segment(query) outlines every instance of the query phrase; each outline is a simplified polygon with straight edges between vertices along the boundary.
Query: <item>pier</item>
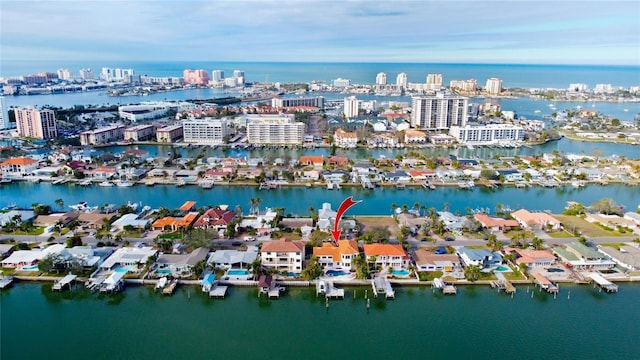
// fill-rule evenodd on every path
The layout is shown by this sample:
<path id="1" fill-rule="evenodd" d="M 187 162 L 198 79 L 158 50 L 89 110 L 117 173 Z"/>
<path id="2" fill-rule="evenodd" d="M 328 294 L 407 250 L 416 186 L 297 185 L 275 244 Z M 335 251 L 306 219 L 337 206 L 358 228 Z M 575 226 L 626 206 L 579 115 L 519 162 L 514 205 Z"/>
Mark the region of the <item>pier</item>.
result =
<path id="1" fill-rule="evenodd" d="M 437 289 L 441 289 L 443 294 L 448 295 L 453 295 L 457 294 L 457 288 L 452 284 L 448 284 L 441 278 L 436 278 L 432 283 L 432 287 Z"/>
<path id="2" fill-rule="evenodd" d="M 541 290 L 543 289 L 549 293 L 553 293 L 557 294 L 559 291 L 559 287 L 548 279 L 543 275 L 538 273 L 534 274 L 533 273 L 534 278 L 534 282 L 538 285 L 539 285 Z"/>
<path id="3" fill-rule="evenodd" d="M 11 276 L 2 276 L 0 279 L 0 289 L 4 289 L 10 287 L 13 281 L 13 277 Z"/>
<path id="4" fill-rule="evenodd" d="M 216 282 L 209 291 L 209 293 L 208 291 L 209 297 L 220 298 L 224 298 L 226 295 L 228 287 L 223 285 L 218 285 Z"/>
<path id="5" fill-rule="evenodd" d="M 600 274 L 596 272 L 594 272 L 589 275 L 589 276 L 601 289 L 605 289 L 608 293 L 614 293 L 618 291 L 618 285 L 615 284 L 606 279 Z"/>
<path id="6" fill-rule="evenodd" d="M 374 278 L 371 282 L 372 287 L 374 296 L 376 297 L 380 294 L 384 294 L 387 299 L 395 299 L 395 293 L 390 284 L 384 277 L 379 277 Z"/>
<path id="7" fill-rule="evenodd" d="M 71 274 L 67 275 L 61 279 L 55 282 L 51 289 L 54 291 L 61 291 L 66 287 L 70 289 L 72 284 L 76 279 L 77 275 L 76 275 Z"/>
<path id="8" fill-rule="evenodd" d="M 499 279 L 490 282 L 492 288 L 497 288 L 499 292 L 500 291 L 503 291 L 508 294 L 514 293 L 516 292 L 516 288 L 515 287 L 510 281 L 505 278 L 503 274 L 499 272 L 495 272 L 495 276 Z"/>
<path id="9" fill-rule="evenodd" d="M 344 299 L 344 289 L 339 289 L 334 286 L 333 282 L 320 280 L 316 284 L 316 295 L 325 295 L 325 299 Z"/>
<path id="10" fill-rule="evenodd" d="M 175 279 L 171 281 L 162 291 L 164 295 L 173 295 L 178 283 L 178 281 L 179 280 Z"/>

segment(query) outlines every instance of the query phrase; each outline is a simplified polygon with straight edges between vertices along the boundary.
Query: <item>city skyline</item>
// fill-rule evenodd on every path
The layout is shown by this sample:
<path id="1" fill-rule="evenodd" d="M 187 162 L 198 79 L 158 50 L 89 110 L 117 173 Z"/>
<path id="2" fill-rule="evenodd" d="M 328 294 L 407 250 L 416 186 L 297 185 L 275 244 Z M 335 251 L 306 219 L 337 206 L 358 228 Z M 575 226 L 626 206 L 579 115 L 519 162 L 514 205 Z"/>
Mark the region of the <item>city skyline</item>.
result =
<path id="1" fill-rule="evenodd" d="M 377 2 L 373 1 L 272 2 L 268 1 L 178 2 L 171 1 L 95 2 L 61 1 L 2 1 L 0 15 L 2 39 L 0 46 L 3 62 L 38 59 L 90 61 L 182 61 L 199 60 L 222 61 L 377 62 L 423 62 L 640 65 L 640 20 L 637 2 L 572 1 L 550 2 L 515 1 L 510 2 L 432 1 Z"/>

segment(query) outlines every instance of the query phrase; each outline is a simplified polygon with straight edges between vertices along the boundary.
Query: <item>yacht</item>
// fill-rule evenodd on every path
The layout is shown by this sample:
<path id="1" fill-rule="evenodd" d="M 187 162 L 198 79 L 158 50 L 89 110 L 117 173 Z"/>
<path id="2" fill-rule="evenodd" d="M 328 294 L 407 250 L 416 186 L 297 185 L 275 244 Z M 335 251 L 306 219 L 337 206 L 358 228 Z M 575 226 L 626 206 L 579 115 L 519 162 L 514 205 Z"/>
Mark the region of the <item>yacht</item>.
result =
<path id="1" fill-rule="evenodd" d="M 87 202 L 83 201 L 73 205 L 69 205 L 69 209 L 70 208 L 75 211 L 80 212 L 89 212 L 97 209 L 97 207 L 94 207 L 88 206 Z"/>
<path id="2" fill-rule="evenodd" d="M 160 290 L 164 288 L 167 284 L 168 280 L 167 277 L 161 277 L 158 281 L 155 288 L 157 289 L 155 290 Z"/>
<path id="3" fill-rule="evenodd" d="M 119 180 L 116 182 L 116 186 L 121 187 L 130 187 L 134 185 L 134 183 L 129 181 L 123 180 Z"/>
<path id="4" fill-rule="evenodd" d="M 114 186 L 114 184 L 108 181 L 104 181 L 98 184 L 98 185 L 102 187 L 110 187 Z"/>

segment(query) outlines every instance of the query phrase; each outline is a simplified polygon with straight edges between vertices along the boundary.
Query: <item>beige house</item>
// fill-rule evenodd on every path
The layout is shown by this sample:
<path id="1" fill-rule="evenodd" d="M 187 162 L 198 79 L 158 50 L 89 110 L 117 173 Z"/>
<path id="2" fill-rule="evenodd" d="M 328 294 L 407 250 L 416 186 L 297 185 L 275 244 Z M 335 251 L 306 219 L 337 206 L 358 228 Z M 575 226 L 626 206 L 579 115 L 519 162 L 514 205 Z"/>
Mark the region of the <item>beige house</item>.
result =
<path id="1" fill-rule="evenodd" d="M 303 266 L 303 262 L 305 258 L 305 249 L 304 242 L 300 241 L 294 241 L 286 238 L 282 238 L 279 240 L 264 243 L 261 249 L 260 254 L 261 263 L 263 267 L 289 273 L 301 273 Z"/>

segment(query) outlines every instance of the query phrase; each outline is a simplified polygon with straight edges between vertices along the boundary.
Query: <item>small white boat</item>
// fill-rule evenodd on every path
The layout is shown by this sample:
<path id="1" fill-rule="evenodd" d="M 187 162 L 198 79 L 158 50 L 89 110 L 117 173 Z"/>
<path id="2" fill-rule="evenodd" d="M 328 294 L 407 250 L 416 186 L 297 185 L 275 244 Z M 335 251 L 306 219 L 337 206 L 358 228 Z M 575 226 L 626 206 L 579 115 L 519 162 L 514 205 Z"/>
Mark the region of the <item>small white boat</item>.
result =
<path id="1" fill-rule="evenodd" d="M 120 180 L 116 182 L 116 186 L 121 187 L 130 187 L 134 185 L 134 183 L 124 180 Z"/>
<path id="2" fill-rule="evenodd" d="M 168 280 L 167 277 L 161 277 L 158 281 L 155 288 L 157 290 L 163 289 L 167 284 Z"/>
<path id="3" fill-rule="evenodd" d="M 176 184 L 177 187 L 181 187 L 187 184 L 186 183 L 184 180 L 180 179 Z"/>
<path id="4" fill-rule="evenodd" d="M 98 185 L 102 187 L 110 187 L 114 186 L 114 184 L 108 181 L 104 181 L 98 184 Z"/>

